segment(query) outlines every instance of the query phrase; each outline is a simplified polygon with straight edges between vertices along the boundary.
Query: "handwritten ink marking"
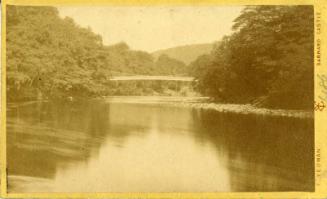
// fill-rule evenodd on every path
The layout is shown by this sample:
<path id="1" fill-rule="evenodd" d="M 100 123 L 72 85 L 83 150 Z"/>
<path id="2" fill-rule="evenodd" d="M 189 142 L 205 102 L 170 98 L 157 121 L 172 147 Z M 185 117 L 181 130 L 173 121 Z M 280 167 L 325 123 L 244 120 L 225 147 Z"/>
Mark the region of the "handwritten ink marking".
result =
<path id="1" fill-rule="evenodd" d="M 319 86 L 321 90 L 321 93 L 323 93 L 318 96 L 320 100 L 324 101 L 322 102 L 327 102 L 327 76 L 323 74 L 317 74 L 317 76 L 319 79 Z"/>
<path id="2" fill-rule="evenodd" d="M 315 100 L 314 109 L 316 111 L 323 111 L 324 109 L 325 107 L 326 109 L 326 106 L 323 101 L 317 103 Z"/>

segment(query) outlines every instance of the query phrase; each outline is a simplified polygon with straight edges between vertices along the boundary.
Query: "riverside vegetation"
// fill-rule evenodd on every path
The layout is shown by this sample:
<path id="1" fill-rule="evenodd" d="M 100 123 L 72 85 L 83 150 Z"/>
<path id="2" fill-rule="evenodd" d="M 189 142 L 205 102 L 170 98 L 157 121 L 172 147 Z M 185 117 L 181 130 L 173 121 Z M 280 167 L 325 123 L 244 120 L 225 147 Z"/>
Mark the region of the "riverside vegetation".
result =
<path id="1" fill-rule="evenodd" d="M 67 96 L 81 97 L 106 95 L 115 94 L 133 94 L 133 86 L 124 84 L 116 86 L 108 81 L 111 75 L 119 74 L 168 75 L 179 73 L 184 73 L 185 64 L 182 62 L 164 55 L 155 60 L 149 53 L 140 51 L 130 50 L 127 44 L 121 43 L 110 46 L 103 45 L 101 36 L 92 32 L 90 28 L 83 28 L 78 26 L 71 18 L 67 17 L 63 19 L 59 17 L 58 9 L 51 7 L 9 6 L 7 9 L 7 95 L 10 101 L 19 100 L 31 100 L 41 96 L 48 98 L 61 98 Z M 151 94 L 157 90 L 160 91 L 157 84 L 154 84 L 152 89 L 145 88 L 145 91 L 137 90 L 138 94 L 142 92 Z"/>
<path id="2" fill-rule="evenodd" d="M 126 44 L 104 45 L 101 37 L 87 28 L 80 27 L 70 17 L 62 18 L 55 7 L 7 6 L 7 68 L 6 149 L 7 187 L 8 193 L 140 193 L 195 192 L 199 193 L 230 192 L 315 192 L 315 141 L 313 107 L 313 8 L 309 6 L 247 6 L 234 22 L 234 31 L 221 40 L 208 45 L 188 45 L 149 53 L 132 49 Z M 191 76 L 197 79 L 193 82 L 161 81 L 109 81 L 111 77 L 128 75 Z M 165 7 L 164 13 L 173 13 L 171 7 Z M 200 97 L 191 97 L 191 89 Z M 99 12 L 91 11 L 86 17 Z M 214 24 L 211 17 L 207 24 Z M 220 27 L 214 27 L 218 32 Z"/>
<path id="3" fill-rule="evenodd" d="M 79 26 L 69 17 L 61 18 L 56 7 L 7 6 L 7 97 L 9 102 L 33 100 L 40 98 L 57 99 L 73 96 L 81 98 L 114 95 L 175 95 L 181 92 L 189 93 L 179 85 L 176 92 L 172 92 L 176 87 L 175 83 L 163 82 L 143 82 L 113 83 L 109 81 L 111 76 L 129 74 L 152 75 L 191 75 L 197 79 L 193 86 L 201 95 L 211 97 L 215 102 L 226 103 L 251 104 L 262 107 L 292 109 L 312 109 L 313 103 L 313 7 L 307 6 L 247 6 L 234 22 L 233 33 L 224 37 L 221 41 L 215 42 L 213 49 L 209 54 L 199 55 L 197 59 L 189 64 L 164 54 L 154 56 L 147 52 L 132 50 L 124 43 L 108 46 L 103 44 L 101 36 L 94 34 L 90 28 L 83 28 Z"/>
<path id="4" fill-rule="evenodd" d="M 307 6 L 249 6 L 244 9 L 239 17 L 235 19 L 233 27 L 234 33 L 223 38 L 216 47 L 210 54 L 201 56 L 191 64 L 191 74 L 197 77 L 199 81 L 198 88 L 203 94 L 211 96 L 217 100 L 233 103 L 251 103 L 256 105 L 275 108 L 298 109 L 312 109 L 314 93 L 313 84 L 314 80 L 313 63 L 313 49 L 314 45 L 313 34 L 313 7 Z"/>

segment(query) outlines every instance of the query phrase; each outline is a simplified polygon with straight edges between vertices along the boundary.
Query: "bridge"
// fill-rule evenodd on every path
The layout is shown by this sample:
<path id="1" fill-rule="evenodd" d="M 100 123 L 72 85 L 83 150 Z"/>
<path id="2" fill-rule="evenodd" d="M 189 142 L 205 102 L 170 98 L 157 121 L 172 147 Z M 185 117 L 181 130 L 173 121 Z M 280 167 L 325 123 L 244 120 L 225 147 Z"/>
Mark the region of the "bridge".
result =
<path id="1" fill-rule="evenodd" d="M 195 81 L 195 79 L 194 77 L 180 76 L 151 76 L 139 75 L 135 75 L 133 76 L 113 76 L 108 80 L 111 81 L 139 81 L 148 80 L 165 81 L 173 81 L 190 82 Z"/>

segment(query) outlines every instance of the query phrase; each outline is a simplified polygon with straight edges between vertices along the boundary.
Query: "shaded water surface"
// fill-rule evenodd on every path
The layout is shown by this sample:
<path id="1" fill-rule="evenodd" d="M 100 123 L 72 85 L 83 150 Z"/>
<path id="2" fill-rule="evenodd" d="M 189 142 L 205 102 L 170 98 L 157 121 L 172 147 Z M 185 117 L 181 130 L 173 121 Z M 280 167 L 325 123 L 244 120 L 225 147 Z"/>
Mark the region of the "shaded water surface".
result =
<path id="1" fill-rule="evenodd" d="M 166 106 L 159 104 L 121 103 L 108 100 L 96 100 L 85 102 L 63 103 L 50 102 L 23 104 L 9 104 L 7 114 L 7 123 L 9 191 L 14 192 L 185 192 L 248 191 L 314 191 L 314 161 L 313 157 L 314 129 L 313 119 L 301 119 L 221 113 L 213 111 L 202 111 L 197 109 Z"/>

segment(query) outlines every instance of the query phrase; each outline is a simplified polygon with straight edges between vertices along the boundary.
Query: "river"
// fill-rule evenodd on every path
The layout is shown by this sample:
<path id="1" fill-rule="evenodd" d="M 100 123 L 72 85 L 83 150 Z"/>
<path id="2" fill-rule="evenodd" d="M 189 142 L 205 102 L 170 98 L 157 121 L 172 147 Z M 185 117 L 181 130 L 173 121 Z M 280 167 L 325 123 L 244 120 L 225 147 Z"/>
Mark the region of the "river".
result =
<path id="1" fill-rule="evenodd" d="M 152 102 L 142 98 L 127 97 L 124 100 L 113 98 L 74 102 L 42 102 L 9 104 L 7 110 L 7 140 L 8 186 L 9 192 L 19 193 L 48 192 L 201 192 L 260 191 L 314 191 L 314 123 L 312 118 L 305 119 L 273 116 L 253 115 L 245 115 L 233 113 L 220 113 L 216 111 L 165 105 L 165 99 Z"/>

